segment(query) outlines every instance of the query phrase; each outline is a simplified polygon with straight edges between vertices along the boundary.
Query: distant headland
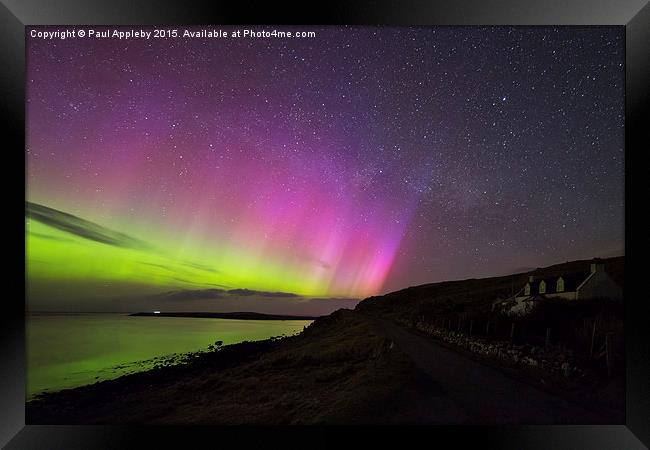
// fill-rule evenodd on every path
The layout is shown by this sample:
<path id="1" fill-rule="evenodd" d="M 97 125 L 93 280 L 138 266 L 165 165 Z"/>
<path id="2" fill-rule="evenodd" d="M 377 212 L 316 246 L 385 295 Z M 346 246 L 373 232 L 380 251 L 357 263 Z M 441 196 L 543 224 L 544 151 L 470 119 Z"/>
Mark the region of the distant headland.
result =
<path id="1" fill-rule="evenodd" d="M 285 315 L 268 314 L 252 312 L 164 312 L 154 311 L 152 312 L 139 312 L 130 314 L 130 316 L 173 317 L 206 318 L 235 319 L 238 320 L 315 320 L 320 316 L 307 316 Z"/>

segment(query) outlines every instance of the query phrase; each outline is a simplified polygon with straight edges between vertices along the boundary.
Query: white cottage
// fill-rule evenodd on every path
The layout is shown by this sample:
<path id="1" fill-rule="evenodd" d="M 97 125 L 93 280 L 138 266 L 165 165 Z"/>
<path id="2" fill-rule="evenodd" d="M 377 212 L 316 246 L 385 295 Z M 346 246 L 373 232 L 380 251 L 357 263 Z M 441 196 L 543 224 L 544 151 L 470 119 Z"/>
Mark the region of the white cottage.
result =
<path id="1" fill-rule="evenodd" d="M 592 263 L 589 272 L 567 274 L 556 277 L 537 278 L 529 275 L 529 280 L 523 288 L 510 299 L 502 304 L 508 312 L 514 314 L 524 314 L 530 311 L 540 301 L 550 298 L 562 298 L 570 300 L 574 300 L 597 297 L 605 297 L 618 300 L 622 299 L 622 289 L 609 276 L 604 269 L 604 265 L 599 263 Z"/>

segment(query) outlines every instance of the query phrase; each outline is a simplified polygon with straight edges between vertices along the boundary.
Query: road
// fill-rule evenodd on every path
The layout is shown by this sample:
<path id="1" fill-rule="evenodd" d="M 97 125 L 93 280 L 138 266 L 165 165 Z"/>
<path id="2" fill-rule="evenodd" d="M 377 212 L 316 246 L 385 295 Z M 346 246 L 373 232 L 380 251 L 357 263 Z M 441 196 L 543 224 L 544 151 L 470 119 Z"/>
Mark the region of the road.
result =
<path id="1" fill-rule="evenodd" d="M 430 420 L 447 423 L 484 424 L 554 424 L 558 423 L 585 424 L 608 423 L 607 419 L 580 406 L 504 375 L 503 373 L 435 343 L 431 340 L 413 333 L 386 320 L 375 319 L 403 353 L 409 356 L 416 365 L 430 377 L 431 387 L 417 399 L 420 415 L 423 411 Z"/>

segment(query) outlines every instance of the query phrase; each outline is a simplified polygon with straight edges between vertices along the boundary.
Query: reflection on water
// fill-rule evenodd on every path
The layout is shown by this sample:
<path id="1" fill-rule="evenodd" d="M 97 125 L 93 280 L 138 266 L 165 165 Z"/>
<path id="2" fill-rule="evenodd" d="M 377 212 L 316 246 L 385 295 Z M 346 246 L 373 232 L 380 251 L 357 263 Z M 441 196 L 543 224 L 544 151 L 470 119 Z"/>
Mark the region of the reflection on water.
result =
<path id="1" fill-rule="evenodd" d="M 245 341 L 261 340 L 274 336 L 291 335 L 300 331 L 312 321 L 266 321 L 199 318 L 147 317 L 134 317 L 118 314 L 29 314 L 26 323 L 27 367 L 27 396 L 88 384 L 151 368 L 155 366 L 177 361 L 182 353 L 204 350 L 217 341 L 223 341 L 224 345 Z"/>

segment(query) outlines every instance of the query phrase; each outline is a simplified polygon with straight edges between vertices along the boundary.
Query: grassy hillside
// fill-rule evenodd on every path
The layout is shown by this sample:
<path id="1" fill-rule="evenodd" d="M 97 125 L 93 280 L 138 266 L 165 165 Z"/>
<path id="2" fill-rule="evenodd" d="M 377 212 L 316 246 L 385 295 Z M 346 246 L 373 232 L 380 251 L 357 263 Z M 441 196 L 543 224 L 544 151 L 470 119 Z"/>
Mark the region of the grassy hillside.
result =
<path id="1" fill-rule="evenodd" d="M 520 290 L 526 283 L 529 275 L 540 277 L 552 277 L 567 274 L 589 271 L 591 262 L 597 261 L 605 265 L 605 271 L 622 287 L 624 279 L 624 256 L 605 259 L 573 261 L 542 268 L 529 272 L 499 277 L 441 282 L 411 287 L 381 296 L 370 297 L 359 303 L 355 309 L 361 312 L 379 315 L 386 318 L 399 319 L 409 319 L 416 315 L 449 314 L 459 314 L 471 312 L 488 311 L 491 307 L 491 303 L 498 298 L 506 298 Z"/>
<path id="2" fill-rule="evenodd" d="M 26 405 L 27 424 L 75 423 L 100 424 L 140 423 L 145 424 L 284 424 L 389 422 L 400 419 L 394 416 L 394 410 L 418 394 L 416 386 L 423 381 L 421 375 L 406 356 L 386 338 L 381 330 L 360 315 L 348 310 L 339 310 L 331 315 L 317 320 L 300 335 L 280 340 L 238 344 L 225 347 L 220 351 L 203 354 L 190 364 L 162 368 L 88 386 L 46 395 Z"/>

